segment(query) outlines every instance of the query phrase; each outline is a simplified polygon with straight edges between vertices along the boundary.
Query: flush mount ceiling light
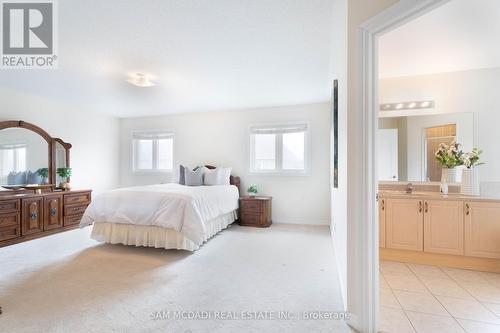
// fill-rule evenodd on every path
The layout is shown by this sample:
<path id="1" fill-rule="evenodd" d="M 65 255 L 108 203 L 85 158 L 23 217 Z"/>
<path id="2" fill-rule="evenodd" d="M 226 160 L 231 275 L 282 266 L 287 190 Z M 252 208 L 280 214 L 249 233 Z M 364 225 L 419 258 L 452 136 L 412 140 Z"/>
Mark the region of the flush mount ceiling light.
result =
<path id="1" fill-rule="evenodd" d="M 434 108 L 436 102 L 432 101 L 428 100 L 429 101 L 413 101 L 409 102 L 389 103 L 381 104 L 380 106 L 380 110 L 383 111 L 407 110 L 422 109 L 429 109 Z"/>
<path id="2" fill-rule="evenodd" d="M 151 79 L 146 75 L 142 73 L 135 73 L 128 78 L 127 81 L 128 82 L 136 86 L 141 87 L 150 87 L 155 86 L 155 83 L 151 81 Z"/>

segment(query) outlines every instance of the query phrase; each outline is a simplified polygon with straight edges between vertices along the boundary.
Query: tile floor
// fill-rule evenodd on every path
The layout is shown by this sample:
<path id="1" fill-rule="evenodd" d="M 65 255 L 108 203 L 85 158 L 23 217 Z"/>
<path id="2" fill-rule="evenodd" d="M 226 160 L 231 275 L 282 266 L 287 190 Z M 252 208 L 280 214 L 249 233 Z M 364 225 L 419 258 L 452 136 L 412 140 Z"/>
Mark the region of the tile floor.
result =
<path id="1" fill-rule="evenodd" d="M 380 331 L 387 333 L 500 333 L 500 274 L 471 271 L 451 268 L 387 261 L 381 261 L 380 266 L 380 296 L 381 308 Z"/>

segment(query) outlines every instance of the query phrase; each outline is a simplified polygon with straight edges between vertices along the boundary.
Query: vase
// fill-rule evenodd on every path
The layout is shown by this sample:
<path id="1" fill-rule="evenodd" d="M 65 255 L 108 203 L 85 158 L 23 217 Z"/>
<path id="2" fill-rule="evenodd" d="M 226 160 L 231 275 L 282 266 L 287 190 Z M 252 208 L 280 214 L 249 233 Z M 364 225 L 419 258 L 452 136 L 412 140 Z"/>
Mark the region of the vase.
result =
<path id="1" fill-rule="evenodd" d="M 457 181 L 457 169 L 453 168 L 442 168 L 441 180 L 440 185 L 440 190 L 443 194 L 447 195 L 448 193 L 448 185 L 449 183 L 453 183 Z"/>
<path id="2" fill-rule="evenodd" d="M 480 196 L 480 190 L 479 175 L 477 169 L 473 167 L 471 168 L 463 169 L 462 176 L 461 188 L 460 193 L 463 195 L 476 196 Z"/>
<path id="3" fill-rule="evenodd" d="M 248 195 L 251 197 L 255 197 L 257 194 L 258 193 L 252 192 L 248 192 Z"/>

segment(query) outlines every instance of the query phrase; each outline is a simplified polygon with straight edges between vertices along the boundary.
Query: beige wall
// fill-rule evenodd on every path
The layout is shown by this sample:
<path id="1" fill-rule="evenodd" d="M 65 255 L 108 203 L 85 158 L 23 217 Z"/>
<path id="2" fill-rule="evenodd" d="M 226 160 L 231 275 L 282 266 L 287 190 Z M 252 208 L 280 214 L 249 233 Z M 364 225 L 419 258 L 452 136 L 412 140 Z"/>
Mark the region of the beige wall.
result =
<path id="1" fill-rule="evenodd" d="M 140 174 L 132 172 L 132 149 L 131 140 L 133 131 L 169 129 L 174 131 L 174 160 L 192 167 L 200 164 L 233 167 L 233 174 L 241 177 L 243 191 L 251 184 L 257 184 L 260 194 L 273 196 L 273 222 L 318 225 L 328 225 L 330 221 L 329 153 L 330 105 L 326 103 L 280 107 L 170 115 L 154 117 L 121 119 L 121 161 L 120 165 L 121 186 L 129 186 L 168 182 L 172 180 L 172 174 Z M 309 121 L 311 128 L 311 175 L 299 176 L 257 175 L 249 173 L 249 125 L 272 122 L 289 122 L 292 121 Z"/>

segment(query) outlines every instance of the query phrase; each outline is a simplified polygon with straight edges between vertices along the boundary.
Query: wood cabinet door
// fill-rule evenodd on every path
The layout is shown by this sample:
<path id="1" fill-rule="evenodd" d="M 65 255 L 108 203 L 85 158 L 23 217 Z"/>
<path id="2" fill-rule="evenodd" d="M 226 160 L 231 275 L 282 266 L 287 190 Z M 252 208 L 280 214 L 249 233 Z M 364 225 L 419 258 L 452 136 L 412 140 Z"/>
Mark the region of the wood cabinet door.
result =
<path id="1" fill-rule="evenodd" d="M 479 257 L 500 259 L 500 203 L 488 202 L 465 202 L 464 206 L 465 216 L 465 255 Z"/>
<path id="2" fill-rule="evenodd" d="M 413 199 L 386 199 L 386 248 L 395 249 L 419 251 L 423 251 L 423 203 L 421 200 Z"/>
<path id="3" fill-rule="evenodd" d="M 23 199 L 22 202 L 22 218 L 21 229 L 22 235 L 27 235 L 43 231 L 43 197 L 33 197 L 35 198 Z"/>
<path id="4" fill-rule="evenodd" d="M 385 248 L 386 246 L 386 199 L 380 199 L 379 202 L 379 247 L 381 248 Z"/>
<path id="5" fill-rule="evenodd" d="M 49 230 L 62 227 L 63 225 L 63 195 L 52 195 L 44 197 L 44 230 Z"/>
<path id="6" fill-rule="evenodd" d="M 463 202 L 450 200 L 426 200 L 424 203 L 424 252 L 444 254 L 460 255 L 464 255 L 464 225 Z"/>

